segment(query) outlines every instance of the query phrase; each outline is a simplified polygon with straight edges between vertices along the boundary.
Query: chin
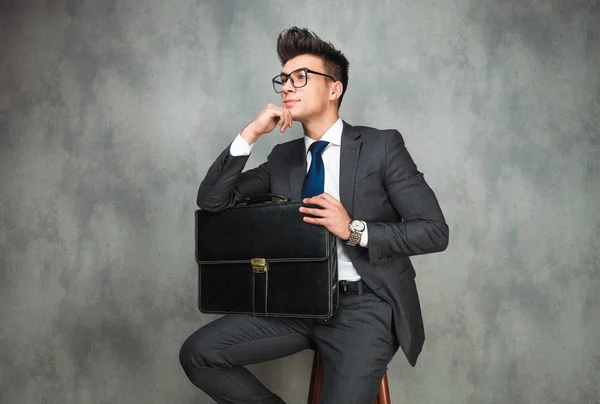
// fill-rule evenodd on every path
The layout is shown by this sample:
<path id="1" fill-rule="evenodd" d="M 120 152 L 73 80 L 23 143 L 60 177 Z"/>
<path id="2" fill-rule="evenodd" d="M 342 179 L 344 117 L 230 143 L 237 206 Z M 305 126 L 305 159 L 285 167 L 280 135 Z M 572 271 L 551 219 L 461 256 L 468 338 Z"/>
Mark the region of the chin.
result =
<path id="1" fill-rule="evenodd" d="M 291 113 L 292 119 L 294 121 L 298 121 L 300 118 L 301 120 L 302 114 L 298 111 L 294 111 L 293 107 L 292 109 L 287 108 L 290 113 Z"/>

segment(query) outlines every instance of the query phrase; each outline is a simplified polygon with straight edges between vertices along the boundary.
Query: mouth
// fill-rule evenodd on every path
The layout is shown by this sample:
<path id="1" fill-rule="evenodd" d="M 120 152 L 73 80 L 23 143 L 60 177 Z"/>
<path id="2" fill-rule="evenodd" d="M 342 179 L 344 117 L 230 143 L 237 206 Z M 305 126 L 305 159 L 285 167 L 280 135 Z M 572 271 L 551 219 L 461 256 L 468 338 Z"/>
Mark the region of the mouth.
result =
<path id="1" fill-rule="evenodd" d="M 299 100 L 287 99 L 289 100 L 285 100 L 284 103 L 286 106 L 290 106 L 295 104 L 295 103 L 299 102 Z"/>

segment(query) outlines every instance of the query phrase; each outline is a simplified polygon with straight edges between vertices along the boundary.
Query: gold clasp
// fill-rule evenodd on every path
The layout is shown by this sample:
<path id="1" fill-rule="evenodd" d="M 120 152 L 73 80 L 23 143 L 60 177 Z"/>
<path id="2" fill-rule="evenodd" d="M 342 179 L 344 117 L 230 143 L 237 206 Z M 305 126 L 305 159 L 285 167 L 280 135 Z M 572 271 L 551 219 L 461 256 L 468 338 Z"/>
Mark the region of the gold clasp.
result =
<path id="1" fill-rule="evenodd" d="M 268 265 L 265 258 L 253 258 L 252 260 L 251 258 L 251 263 L 252 269 L 254 273 L 265 273 L 268 269 Z"/>

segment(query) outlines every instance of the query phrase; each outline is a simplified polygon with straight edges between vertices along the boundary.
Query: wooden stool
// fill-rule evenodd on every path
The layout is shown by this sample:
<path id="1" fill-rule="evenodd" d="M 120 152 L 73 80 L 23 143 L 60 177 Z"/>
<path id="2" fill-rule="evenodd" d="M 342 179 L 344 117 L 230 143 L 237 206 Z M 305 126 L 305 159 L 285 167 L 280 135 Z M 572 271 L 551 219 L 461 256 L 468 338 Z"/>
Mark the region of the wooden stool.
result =
<path id="1" fill-rule="evenodd" d="M 320 397 L 323 385 L 323 377 L 324 373 L 323 366 L 319 352 L 315 350 L 313 358 L 313 362 L 308 399 L 308 404 L 319 404 Z M 383 377 L 377 397 L 374 404 L 391 404 L 389 389 L 387 378 L 387 372 L 385 372 Z"/>

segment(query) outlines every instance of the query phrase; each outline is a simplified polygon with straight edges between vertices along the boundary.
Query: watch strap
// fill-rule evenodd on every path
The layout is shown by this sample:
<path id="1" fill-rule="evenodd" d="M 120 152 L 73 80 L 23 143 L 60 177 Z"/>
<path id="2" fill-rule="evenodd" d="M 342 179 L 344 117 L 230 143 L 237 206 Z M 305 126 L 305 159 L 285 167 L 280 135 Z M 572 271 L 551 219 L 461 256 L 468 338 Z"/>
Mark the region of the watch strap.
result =
<path id="1" fill-rule="evenodd" d="M 360 241 L 361 235 L 362 237 L 362 231 L 357 231 L 352 229 L 351 224 L 349 224 L 350 233 L 350 237 L 346 242 L 347 245 L 354 246 L 358 245 Z"/>

